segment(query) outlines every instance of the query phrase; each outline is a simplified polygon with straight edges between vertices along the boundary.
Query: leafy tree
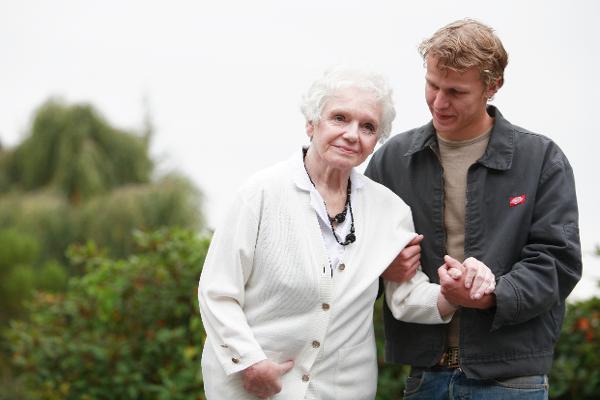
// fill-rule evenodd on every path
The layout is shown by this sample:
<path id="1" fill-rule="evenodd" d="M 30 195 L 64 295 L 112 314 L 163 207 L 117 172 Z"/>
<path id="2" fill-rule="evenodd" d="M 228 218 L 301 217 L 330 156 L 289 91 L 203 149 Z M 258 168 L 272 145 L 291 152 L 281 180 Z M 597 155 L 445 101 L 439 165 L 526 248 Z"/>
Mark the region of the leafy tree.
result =
<path id="1" fill-rule="evenodd" d="M 0 268 L 0 328 L 10 317 L 23 317 L 21 304 L 37 289 L 56 291 L 65 287 L 66 275 L 79 274 L 80 270 L 64 267 L 67 263 L 65 252 L 69 244 L 93 240 L 100 246 L 107 249 L 109 255 L 123 257 L 131 253 L 135 247 L 130 233 L 136 229 L 152 230 L 164 226 L 178 226 L 191 229 L 200 229 L 202 222 L 200 193 L 188 179 L 174 174 L 151 180 L 153 165 L 148 152 L 151 130 L 149 123 L 142 133 L 114 128 L 89 104 L 70 105 L 52 98 L 35 111 L 30 132 L 23 142 L 12 149 L 0 149 L 0 230 L 11 230 L 34 242 L 35 251 L 29 251 L 26 261 L 7 256 L 0 261 L 6 264 Z M 14 248 L 15 237 L 0 235 L 0 249 Z"/>
<path id="2" fill-rule="evenodd" d="M 40 107 L 35 114 L 30 134 L 21 145 L 5 157 L 5 184 L 12 188 L 28 191 L 51 187 L 66 195 L 72 203 L 77 204 L 82 200 L 108 191 L 124 184 L 149 182 L 153 166 L 148 154 L 149 134 L 141 136 L 114 128 L 89 105 L 84 104 L 68 105 L 56 99 L 51 99 Z"/>
<path id="3" fill-rule="evenodd" d="M 198 400 L 203 398 L 202 380 L 199 371 L 200 350 L 205 336 L 197 307 L 197 282 L 208 246 L 208 240 L 200 240 L 191 232 L 177 229 L 135 234 L 135 239 L 138 250 L 131 256 L 121 259 L 108 259 L 91 244 L 71 248 L 70 257 L 73 263 L 84 264 L 87 273 L 81 277 L 73 277 L 69 283 L 69 290 L 63 295 L 38 294 L 30 305 L 30 317 L 28 321 L 12 322 L 6 334 L 12 362 L 17 370 L 27 399 L 141 399 Z"/>

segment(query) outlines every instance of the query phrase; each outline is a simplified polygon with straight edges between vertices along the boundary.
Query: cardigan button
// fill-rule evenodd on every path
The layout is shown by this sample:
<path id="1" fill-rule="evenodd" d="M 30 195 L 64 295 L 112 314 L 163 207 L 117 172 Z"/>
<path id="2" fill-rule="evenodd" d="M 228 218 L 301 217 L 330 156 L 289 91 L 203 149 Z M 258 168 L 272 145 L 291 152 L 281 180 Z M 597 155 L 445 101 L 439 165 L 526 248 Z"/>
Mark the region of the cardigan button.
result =
<path id="1" fill-rule="evenodd" d="M 233 357 L 231 360 L 234 364 L 238 364 L 240 360 L 237 358 Z"/>
<path id="2" fill-rule="evenodd" d="M 323 303 L 322 305 L 322 309 L 325 311 L 329 310 L 330 309 L 330 305 L 327 303 Z"/>
<path id="3" fill-rule="evenodd" d="M 304 382 L 308 382 L 309 380 L 310 379 L 308 374 L 304 374 L 302 377 L 302 381 Z"/>
<path id="4" fill-rule="evenodd" d="M 345 270 L 345 266 L 346 267 L 344 263 L 340 263 L 342 264 L 339 264 L 338 269 L 341 271 Z"/>
<path id="5" fill-rule="evenodd" d="M 315 339 L 312 343 L 312 347 L 315 348 L 315 349 L 320 347 L 320 342 L 316 340 Z"/>

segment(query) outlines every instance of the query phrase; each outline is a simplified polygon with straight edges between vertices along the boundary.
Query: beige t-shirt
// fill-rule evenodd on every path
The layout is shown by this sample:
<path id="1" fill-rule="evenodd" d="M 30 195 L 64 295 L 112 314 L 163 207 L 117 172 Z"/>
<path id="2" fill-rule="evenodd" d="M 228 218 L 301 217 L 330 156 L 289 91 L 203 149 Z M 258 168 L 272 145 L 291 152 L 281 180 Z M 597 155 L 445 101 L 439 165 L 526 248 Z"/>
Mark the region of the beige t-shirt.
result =
<path id="1" fill-rule="evenodd" d="M 490 136 L 491 129 L 472 139 L 461 141 L 450 141 L 437 136 L 441 163 L 443 168 L 444 184 L 444 225 L 446 233 L 446 246 L 448 254 L 462 263 L 465 257 L 464 252 L 465 220 L 466 192 L 466 180 L 469 167 L 482 157 L 485 152 Z M 459 346 L 459 328 L 460 312 L 456 312 L 448 327 L 448 346 Z"/>

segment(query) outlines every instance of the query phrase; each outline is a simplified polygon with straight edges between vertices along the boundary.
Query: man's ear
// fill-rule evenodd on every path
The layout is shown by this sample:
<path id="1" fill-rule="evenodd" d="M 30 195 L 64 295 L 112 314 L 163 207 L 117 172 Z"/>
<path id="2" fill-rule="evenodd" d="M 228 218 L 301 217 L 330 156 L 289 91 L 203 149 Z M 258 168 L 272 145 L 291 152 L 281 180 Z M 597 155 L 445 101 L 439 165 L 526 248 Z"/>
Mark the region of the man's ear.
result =
<path id="1" fill-rule="evenodd" d="M 486 97 L 489 99 L 493 98 L 494 96 L 501 87 L 503 84 L 503 78 L 499 78 L 494 81 L 490 83 L 486 91 Z"/>

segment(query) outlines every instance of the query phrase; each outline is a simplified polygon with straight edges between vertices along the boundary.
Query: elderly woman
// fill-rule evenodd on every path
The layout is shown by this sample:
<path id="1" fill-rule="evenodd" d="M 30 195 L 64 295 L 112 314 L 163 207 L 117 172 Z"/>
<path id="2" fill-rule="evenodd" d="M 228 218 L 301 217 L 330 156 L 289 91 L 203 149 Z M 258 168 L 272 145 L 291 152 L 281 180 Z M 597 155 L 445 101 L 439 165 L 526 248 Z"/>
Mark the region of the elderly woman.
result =
<path id="1" fill-rule="evenodd" d="M 202 358 L 202 370 L 207 400 L 270 398 L 277 399 L 374 399 L 376 391 L 377 375 L 376 350 L 372 319 L 379 278 L 403 248 L 415 238 L 410 210 L 394 193 L 353 170 L 373 152 L 376 142 L 388 137 L 395 114 L 388 85 L 377 75 L 339 69 L 328 72 L 309 89 L 302 106 L 311 147 L 299 150 L 288 160 L 256 174 L 239 191 L 224 223 L 215 233 L 200 279 L 199 292 L 200 309 L 207 336 Z M 400 284 L 388 284 L 386 299 L 395 316 L 404 320 L 423 323 L 446 323 L 455 308 L 445 300 L 438 285 L 430 283 L 420 270 L 411 280 Z M 489 271 L 476 271 L 486 282 L 472 290 L 490 291 L 494 278 Z"/>

